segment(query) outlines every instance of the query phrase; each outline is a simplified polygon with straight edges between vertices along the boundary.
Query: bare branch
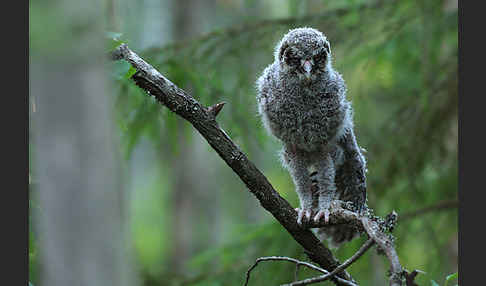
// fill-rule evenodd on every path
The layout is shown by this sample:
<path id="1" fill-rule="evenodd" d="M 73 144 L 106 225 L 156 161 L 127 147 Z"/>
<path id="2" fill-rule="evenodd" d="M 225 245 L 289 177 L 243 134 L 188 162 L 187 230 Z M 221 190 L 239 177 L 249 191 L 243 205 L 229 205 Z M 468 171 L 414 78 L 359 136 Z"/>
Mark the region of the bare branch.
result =
<path id="1" fill-rule="evenodd" d="M 331 272 L 324 275 L 295 282 L 285 285 L 286 286 L 308 285 L 324 281 L 329 279 L 334 275 L 340 271 L 344 270 L 348 267 L 363 255 L 368 249 L 372 247 L 375 243 L 373 239 L 368 239 L 356 253 L 342 264 Z"/>
<path id="2" fill-rule="evenodd" d="M 384 252 L 391 264 L 390 269 L 391 274 L 390 279 L 390 286 L 398 286 L 402 285 L 402 278 L 403 270 L 398 258 L 398 256 L 394 248 L 393 243 L 389 237 L 384 233 L 380 229 L 379 225 L 374 221 L 364 216 L 361 220 L 362 220 L 363 226 L 370 237 Z"/>
<path id="3" fill-rule="evenodd" d="M 287 261 L 291 262 L 296 263 L 296 266 L 303 265 L 311 269 L 318 271 L 322 273 L 328 273 L 327 271 L 312 264 L 295 259 L 287 257 L 275 256 L 272 256 L 268 257 L 262 257 L 258 258 L 254 264 L 249 268 L 246 274 L 246 280 L 244 285 L 247 286 L 250 278 L 251 271 L 262 261 Z"/>
<path id="4" fill-rule="evenodd" d="M 296 263 L 296 267 L 299 267 L 301 265 L 320 272 L 329 275 L 329 272 L 312 264 L 295 259 L 287 257 L 275 256 L 272 256 L 268 257 L 261 257 L 257 259 L 255 263 L 251 266 L 247 272 L 246 276 L 246 280 L 244 286 L 247 286 L 250 278 L 250 274 L 253 269 L 257 266 L 259 262 L 264 261 L 286 261 Z M 338 280 L 345 285 L 353 286 L 357 286 L 357 285 L 349 281 L 341 279 L 342 278 L 337 278 L 337 280 Z M 337 271 L 333 275 L 340 271 L 341 270 Z M 305 285 L 303 284 L 298 284 L 301 285 Z"/>
<path id="5" fill-rule="evenodd" d="M 322 267 L 331 271 L 340 265 L 339 261 L 333 256 L 332 252 L 321 243 L 310 230 L 297 224 L 297 213 L 286 200 L 281 197 L 266 178 L 219 126 L 210 112 L 191 96 L 174 84 L 127 47 L 127 45 L 123 44 L 112 53 L 112 59 L 123 59 L 129 62 L 137 71 L 132 78 L 138 86 L 154 97 L 168 108 L 192 124 L 218 154 L 233 170 L 247 186 L 250 192 L 256 196 L 263 208 L 270 212 L 277 220 L 304 249 L 310 259 Z M 336 285 L 350 285 L 342 282 L 343 280 L 353 281 L 350 275 L 342 270 L 333 281 Z"/>

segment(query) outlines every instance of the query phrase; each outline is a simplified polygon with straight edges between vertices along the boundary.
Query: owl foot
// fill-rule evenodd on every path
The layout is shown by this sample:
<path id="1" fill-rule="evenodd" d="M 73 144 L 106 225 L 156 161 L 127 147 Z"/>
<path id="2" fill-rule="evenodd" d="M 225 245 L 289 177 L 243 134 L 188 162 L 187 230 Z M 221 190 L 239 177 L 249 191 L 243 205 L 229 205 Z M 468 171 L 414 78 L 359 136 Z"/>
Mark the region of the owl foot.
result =
<path id="1" fill-rule="evenodd" d="M 319 205 L 316 211 L 317 212 L 313 219 L 317 224 L 324 216 L 324 220 L 325 224 L 329 224 L 329 218 L 331 210 L 331 206 L 333 202 L 332 200 L 324 197 L 320 197 L 319 200 Z"/>
<path id="2" fill-rule="evenodd" d="M 324 217 L 324 221 L 326 224 L 329 223 L 329 218 L 330 212 L 328 208 L 324 209 L 319 210 L 313 220 L 317 223 L 318 222 L 319 222 L 322 217 Z"/>
<path id="3" fill-rule="evenodd" d="M 312 211 L 311 209 L 307 209 L 303 208 L 301 209 L 299 208 L 294 209 L 297 211 L 298 215 L 297 223 L 300 225 L 302 224 L 302 220 L 304 217 L 306 221 L 309 221 L 311 217 Z"/>

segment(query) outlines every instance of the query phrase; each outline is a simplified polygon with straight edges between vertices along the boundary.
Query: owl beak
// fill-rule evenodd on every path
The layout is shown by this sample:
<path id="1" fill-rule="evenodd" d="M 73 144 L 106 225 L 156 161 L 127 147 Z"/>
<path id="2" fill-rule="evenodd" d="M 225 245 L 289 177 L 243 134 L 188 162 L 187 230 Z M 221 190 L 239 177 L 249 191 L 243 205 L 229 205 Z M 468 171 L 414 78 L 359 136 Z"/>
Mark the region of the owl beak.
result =
<path id="1" fill-rule="evenodd" d="M 302 65 L 304 72 L 305 70 L 304 76 L 305 74 L 306 79 L 310 79 L 311 75 L 312 67 L 313 64 L 311 60 L 305 60 Z"/>

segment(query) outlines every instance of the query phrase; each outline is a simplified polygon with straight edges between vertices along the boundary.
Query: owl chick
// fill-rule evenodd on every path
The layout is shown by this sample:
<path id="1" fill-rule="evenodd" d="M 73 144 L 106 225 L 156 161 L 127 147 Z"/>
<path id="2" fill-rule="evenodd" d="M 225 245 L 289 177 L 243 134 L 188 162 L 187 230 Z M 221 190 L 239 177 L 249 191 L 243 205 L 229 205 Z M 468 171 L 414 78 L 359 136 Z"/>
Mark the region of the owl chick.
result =
<path id="1" fill-rule="evenodd" d="M 352 108 L 350 102 L 346 100 L 346 86 L 341 75 L 333 69 L 331 59 L 331 49 L 329 41 L 320 31 L 312 28 L 298 28 L 289 31 L 276 46 L 273 63 L 267 67 L 257 81 L 257 93 L 258 110 L 265 128 L 283 143 L 281 158 L 283 164 L 289 171 L 295 185 L 300 202 L 300 207 L 296 209 L 298 213 L 298 223 L 312 219 L 317 222 L 323 218 L 327 224 L 329 218 L 329 211 L 332 201 L 338 200 L 352 203 L 353 210 L 359 213 L 363 211 L 366 201 L 365 159 L 357 143 L 353 130 Z M 357 231 L 346 226 L 336 226 L 322 229 L 321 233 L 336 246 L 345 241 L 349 241 L 357 235 Z M 312 193 L 312 178 L 317 182 L 317 194 Z M 311 178 L 311 173 L 317 171 Z"/>

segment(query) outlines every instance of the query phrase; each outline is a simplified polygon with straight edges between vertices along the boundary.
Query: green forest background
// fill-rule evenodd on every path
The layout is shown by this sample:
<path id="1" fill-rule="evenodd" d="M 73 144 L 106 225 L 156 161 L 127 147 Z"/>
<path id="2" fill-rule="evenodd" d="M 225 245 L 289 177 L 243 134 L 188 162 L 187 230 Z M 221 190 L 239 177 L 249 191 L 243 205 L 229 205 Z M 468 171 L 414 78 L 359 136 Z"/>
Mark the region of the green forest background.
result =
<path id="1" fill-rule="evenodd" d="M 257 115 L 255 81 L 265 67 L 273 61 L 273 49 L 278 40 L 291 28 L 306 26 L 315 28 L 325 33 L 331 43 L 334 66 L 344 77 L 355 112 L 355 130 L 359 144 L 367 150 L 368 172 L 368 204 L 382 217 L 394 210 L 400 215 L 394 232 L 396 246 L 402 265 L 410 270 L 417 269 L 425 271 L 415 279 L 418 285 L 444 285 L 447 276 L 458 271 L 458 220 L 456 207 L 438 208 L 411 216 L 416 211 L 443 203 L 454 206 L 458 194 L 458 22 L 457 1 L 441 0 L 418 1 L 266 0 L 236 0 L 106 1 L 106 34 L 118 37 L 169 79 L 207 106 L 223 101 L 227 103 L 218 117 L 219 124 L 267 177 L 278 192 L 294 206 L 299 204 L 289 173 L 280 166 L 278 155 L 280 143 L 265 132 Z M 200 286 L 243 285 L 245 273 L 258 257 L 276 255 L 308 260 L 303 250 L 247 190 L 245 186 L 193 128 L 135 86 L 126 76 L 129 65 L 123 62 L 116 62 L 109 65 L 113 91 L 112 100 L 119 142 L 127 207 L 124 211 L 129 226 L 135 264 L 142 285 L 196 285 Z M 347 270 L 362 285 L 387 285 L 386 272 L 390 264 L 372 249 Z M 253 271 L 250 285 L 277 285 L 293 281 L 295 265 L 284 262 L 264 262 Z M 40 207 L 35 199 L 36 183 L 30 183 L 29 273 L 31 284 L 36 285 L 42 272 L 39 256 L 38 230 L 32 218 Z M 44 29 L 50 17 L 42 3 L 30 1 L 30 50 L 43 49 L 50 41 Z M 352 255 L 367 238 L 362 237 L 338 249 L 335 253 L 341 262 Z M 311 277 L 317 273 L 301 268 L 298 278 Z"/>

